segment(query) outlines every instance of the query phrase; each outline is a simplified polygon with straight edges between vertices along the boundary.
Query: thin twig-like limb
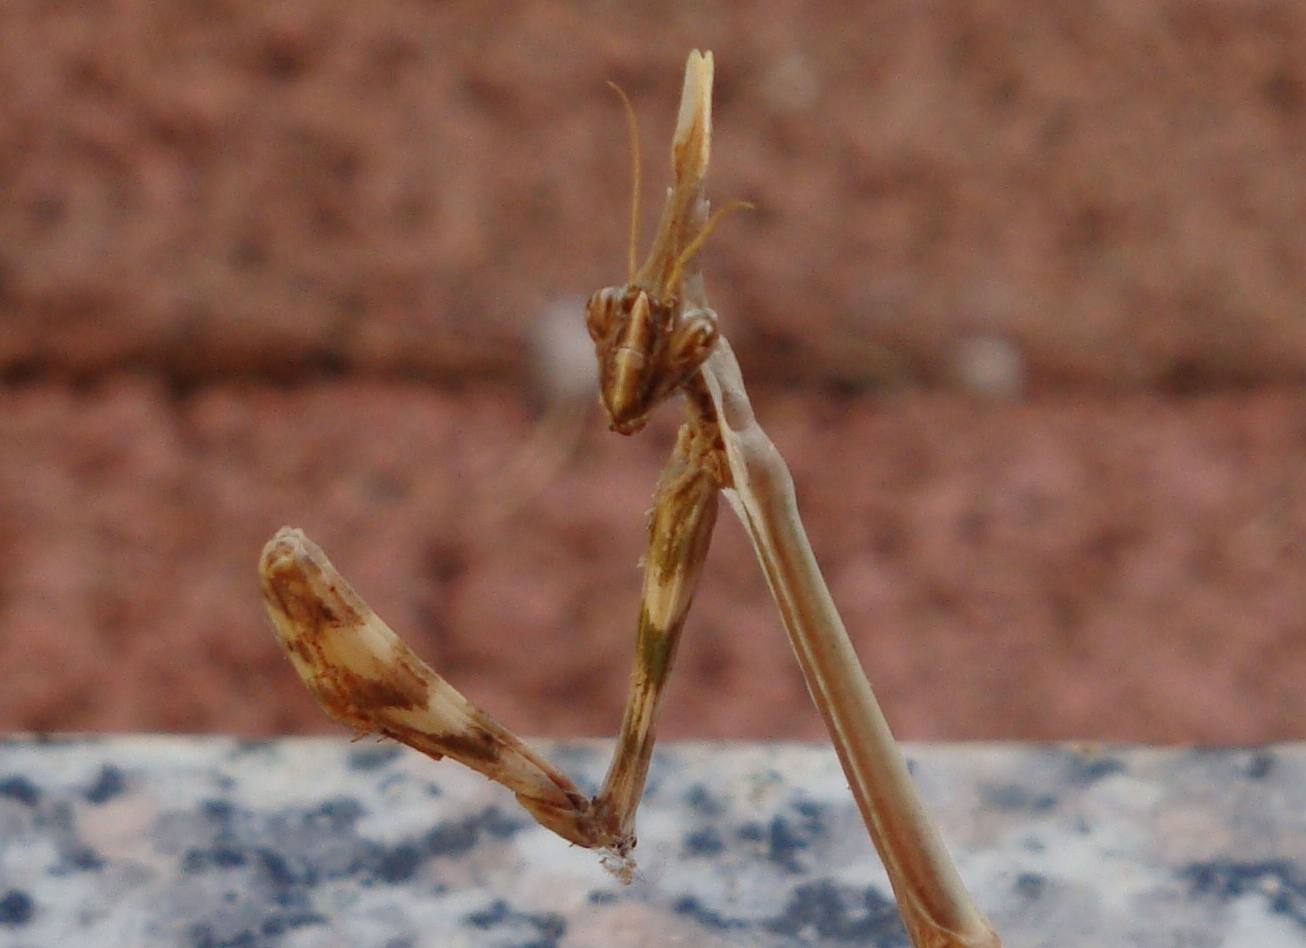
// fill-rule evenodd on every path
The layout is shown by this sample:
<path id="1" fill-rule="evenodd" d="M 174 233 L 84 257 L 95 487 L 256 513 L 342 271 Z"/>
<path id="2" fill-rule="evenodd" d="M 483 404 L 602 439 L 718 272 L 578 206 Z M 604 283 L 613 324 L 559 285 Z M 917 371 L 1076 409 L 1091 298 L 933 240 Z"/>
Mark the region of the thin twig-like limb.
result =
<path id="1" fill-rule="evenodd" d="M 906 928 L 916 946 L 999 946 L 998 936 L 970 898 L 939 835 L 922 806 L 907 769 L 827 589 L 798 514 L 792 479 L 782 456 L 756 421 L 735 358 L 727 340 L 720 338 L 701 370 L 714 406 L 730 474 L 727 497 L 750 536 L 813 699 L 822 716 L 867 827 L 889 875 Z M 705 222 L 708 210 L 702 196 L 710 139 L 711 60 L 691 53 L 675 141 L 698 146 L 682 150 L 701 159 L 676 163 L 676 191 L 700 196 L 691 216 Z M 685 281 L 685 305 L 707 308 L 701 277 Z"/>
<path id="2" fill-rule="evenodd" d="M 473 704 L 424 663 L 370 608 L 337 571 L 320 548 L 297 529 L 283 527 L 264 548 L 259 568 L 264 604 L 280 642 L 302 680 L 328 715 L 361 734 L 374 733 L 397 740 L 438 760 L 446 755 L 506 786 L 540 823 L 579 846 L 603 848 L 612 845 L 593 820 L 588 799 L 566 775 L 542 758 L 506 728 Z"/>
<path id="3" fill-rule="evenodd" d="M 792 479 L 783 458 L 754 418 L 732 350 L 723 338 L 703 369 L 719 418 L 734 487 L 725 494 L 750 536 L 814 702 L 821 713 L 861 814 L 889 875 L 905 925 L 915 945 L 995 946 L 1001 942 L 971 899 L 917 794 L 905 763 L 876 700 L 823 579 L 798 514 Z"/>
<path id="4" fill-rule="evenodd" d="M 634 842 L 634 818 L 643 790 L 655 740 L 655 716 L 706 556 L 716 519 L 718 484 L 709 464 L 704 463 L 705 447 L 689 424 L 682 428 L 671 460 L 661 478 L 650 517 L 648 550 L 644 562 L 644 582 L 631 684 L 618 740 L 607 777 L 595 801 L 596 816 L 607 834 Z"/>

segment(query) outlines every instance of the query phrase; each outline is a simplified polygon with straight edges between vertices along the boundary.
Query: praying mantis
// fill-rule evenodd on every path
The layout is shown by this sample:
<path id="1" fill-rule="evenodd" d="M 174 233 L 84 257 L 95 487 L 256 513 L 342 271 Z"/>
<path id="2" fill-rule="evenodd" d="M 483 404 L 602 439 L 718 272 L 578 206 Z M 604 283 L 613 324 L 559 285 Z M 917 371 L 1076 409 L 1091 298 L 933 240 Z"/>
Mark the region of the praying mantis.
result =
<path id="1" fill-rule="evenodd" d="M 755 419 L 734 354 L 707 299 L 696 255 L 729 205 L 710 214 L 704 188 L 711 143 L 712 54 L 693 51 L 688 58 L 672 151 L 673 176 L 651 251 L 637 269 L 636 250 L 640 162 L 637 144 L 632 149 L 634 185 L 626 283 L 593 293 L 585 317 L 599 363 L 600 398 L 614 432 L 638 433 L 652 410 L 678 392 L 683 395 L 687 415 L 654 494 L 630 689 L 610 768 L 597 795 L 588 798 L 568 777 L 433 671 L 369 608 L 313 542 L 297 529 L 283 528 L 266 544 L 259 562 L 263 601 L 278 638 L 297 673 L 328 715 L 359 732 L 390 737 L 434 758 L 451 757 L 506 787 L 539 823 L 572 843 L 606 852 L 605 861 L 624 880 L 632 876 L 636 813 L 651 761 L 658 707 L 710 544 L 720 494 L 724 494 L 748 532 L 814 702 L 823 718 L 867 828 L 889 875 L 907 932 L 916 946 L 999 946 L 1000 939 L 971 899 L 923 806 L 829 594 L 802 526 L 787 464 Z M 639 140 L 634 111 L 620 89 L 632 144 Z"/>

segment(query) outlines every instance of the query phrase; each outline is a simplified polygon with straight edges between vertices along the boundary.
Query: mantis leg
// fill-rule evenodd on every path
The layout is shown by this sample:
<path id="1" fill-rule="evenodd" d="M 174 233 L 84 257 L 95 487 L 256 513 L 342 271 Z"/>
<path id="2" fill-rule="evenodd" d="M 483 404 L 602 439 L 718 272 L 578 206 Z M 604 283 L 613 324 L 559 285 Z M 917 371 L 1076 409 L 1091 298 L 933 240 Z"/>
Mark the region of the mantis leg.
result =
<path id="1" fill-rule="evenodd" d="M 374 733 L 396 740 L 436 759 L 449 756 L 508 788 L 540 824 L 580 847 L 606 849 L 618 858 L 617 873 L 629 877 L 634 818 L 652 753 L 654 715 L 707 550 L 716 512 L 717 483 L 687 424 L 659 485 L 652 514 L 634 674 L 620 739 L 602 792 L 591 802 L 565 774 L 460 693 L 418 657 L 365 603 L 317 546 L 299 530 L 284 527 L 265 547 L 259 565 L 264 604 L 280 642 L 300 677 L 328 715 L 360 733 Z"/>
<path id="2" fill-rule="evenodd" d="M 447 755 L 513 791 L 521 804 L 543 825 L 572 842 L 588 848 L 609 846 L 591 817 L 589 800 L 566 775 L 535 753 L 523 741 L 468 700 L 425 663 L 366 604 L 329 561 L 321 549 L 297 529 L 282 528 L 265 547 L 259 565 L 264 604 L 280 642 L 295 669 L 327 715 L 361 733 L 374 733 L 397 740 L 437 760 Z"/>
<path id="3" fill-rule="evenodd" d="M 718 484 L 701 439 L 688 424 L 683 426 L 671 459 L 660 480 L 650 517 L 648 550 L 644 560 L 644 581 L 630 689 L 614 756 L 603 785 L 594 802 L 597 817 L 606 832 L 634 848 L 634 818 L 643 790 L 655 740 L 655 717 L 707 553 L 717 513 Z"/>

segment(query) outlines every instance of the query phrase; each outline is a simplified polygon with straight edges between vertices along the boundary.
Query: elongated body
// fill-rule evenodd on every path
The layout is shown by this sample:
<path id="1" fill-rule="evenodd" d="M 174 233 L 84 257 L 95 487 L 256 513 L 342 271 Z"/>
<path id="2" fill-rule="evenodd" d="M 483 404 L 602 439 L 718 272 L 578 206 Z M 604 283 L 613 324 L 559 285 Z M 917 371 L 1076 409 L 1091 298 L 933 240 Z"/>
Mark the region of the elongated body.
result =
<path id="1" fill-rule="evenodd" d="M 356 730 L 395 738 L 435 758 L 452 757 L 508 787 L 540 823 L 576 844 L 609 850 L 619 875 L 630 878 L 635 814 L 643 790 L 656 734 L 656 714 L 709 546 L 721 489 L 747 529 L 815 704 L 823 717 L 867 829 L 887 869 L 907 931 L 916 946 L 999 946 L 999 939 L 968 895 L 921 803 L 820 574 L 799 517 L 788 467 L 755 420 L 732 351 L 720 334 L 693 259 L 723 211 L 709 215 L 703 187 L 710 153 L 713 57 L 694 51 L 689 57 L 672 151 L 673 180 L 648 260 L 636 271 L 633 218 L 627 284 L 597 291 L 587 304 L 586 320 L 599 364 L 600 396 L 613 430 L 626 435 L 641 430 L 652 408 L 678 390 L 686 395 L 687 418 L 654 497 L 630 691 L 612 764 L 598 796 L 587 800 L 565 776 L 426 666 L 358 597 L 315 545 L 297 530 L 284 529 L 266 546 L 260 565 L 265 606 L 294 668 L 328 714 Z M 634 115 L 626 102 L 628 119 L 635 138 Z"/>

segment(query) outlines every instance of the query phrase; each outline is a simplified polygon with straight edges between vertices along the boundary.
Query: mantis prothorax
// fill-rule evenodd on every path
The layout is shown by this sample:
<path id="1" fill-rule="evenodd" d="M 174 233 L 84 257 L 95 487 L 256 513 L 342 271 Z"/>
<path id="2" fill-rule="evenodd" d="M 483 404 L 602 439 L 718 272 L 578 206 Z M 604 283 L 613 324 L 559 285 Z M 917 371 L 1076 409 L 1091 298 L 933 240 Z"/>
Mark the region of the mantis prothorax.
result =
<path id="1" fill-rule="evenodd" d="M 695 255 L 727 207 L 710 215 L 703 187 L 710 153 L 713 56 L 695 51 L 689 57 L 672 151 L 673 181 L 647 261 L 636 270 L 635 239 L 639 169 L 638 150 L 633 148 L 635 186 L 626 285 L 596 291 L 587 304 L 587 322 L 599 362 L 600 394 L 613 430 L 626 435 L 640 431 L 653 407 L 677 391 L 686 395 L 687 417 L 654 496 L 631 686 L 611 767 L 597 796 L 587 799 L 569 778 L 459 693 L 420 659 L 368 607 L 301 531 L 284 527 L 264 548 L 260 566 L 264 600 L 278 637 L 303 681 L 329 715 L 358 731 L 391 737 L 435 758 L 450 756 L 509 788 L 538 822 L 577 845 L 608 851 L 620 876 L 630 878 L 635 816 L 652 754 L 657 708 L 716 523 L 717 493 L 723 491 L 749 533 L 815 704 L 821 713 L 873 841 L 886 867 L 914 945 L 999 946 L 998 937 L 972 902 L 921 803 L 820 574 L 798 515 L 788 468 L 755 419 L 732 351 L 708 306 Z M 637 139 L 634 114 L 623 95 L 632 141 Z"/>

